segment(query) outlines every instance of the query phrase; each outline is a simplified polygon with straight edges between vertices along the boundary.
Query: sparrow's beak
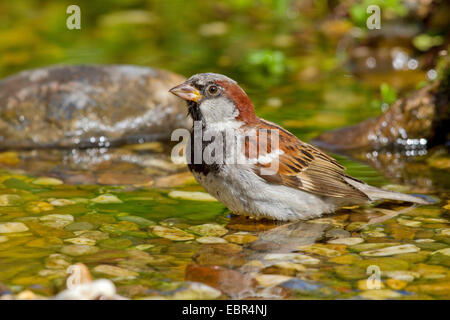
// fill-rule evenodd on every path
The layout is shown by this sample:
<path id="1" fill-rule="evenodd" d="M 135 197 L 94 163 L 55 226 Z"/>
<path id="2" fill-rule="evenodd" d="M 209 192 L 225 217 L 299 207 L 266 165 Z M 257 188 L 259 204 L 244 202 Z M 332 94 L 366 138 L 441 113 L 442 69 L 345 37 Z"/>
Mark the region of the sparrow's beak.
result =
<path id="1" fill-rule="evenodd" d="M 179 97 L 185 100 L 197 102 L 203 97 L 202 95 L 196 88 L 191 85 L 186 83 L 183 83 L 177 86 L 176 86 L 168 91 Z"/>

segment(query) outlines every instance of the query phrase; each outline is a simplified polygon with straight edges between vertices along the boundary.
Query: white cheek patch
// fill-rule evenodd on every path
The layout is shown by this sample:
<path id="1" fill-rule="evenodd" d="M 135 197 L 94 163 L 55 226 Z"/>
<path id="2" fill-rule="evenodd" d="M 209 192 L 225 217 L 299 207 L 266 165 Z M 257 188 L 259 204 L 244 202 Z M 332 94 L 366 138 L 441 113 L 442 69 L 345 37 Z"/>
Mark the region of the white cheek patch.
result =
<path id="1" fill-rule="evenodd" d="M 223 97 L 219 97 L 212 99 L 208 99 L 202 102 L 199 107 L 205 121 L 208 125 L 221 122 L 234 121 L 239 114 L 238 110 L 232 102 L 227 99 Z"/>

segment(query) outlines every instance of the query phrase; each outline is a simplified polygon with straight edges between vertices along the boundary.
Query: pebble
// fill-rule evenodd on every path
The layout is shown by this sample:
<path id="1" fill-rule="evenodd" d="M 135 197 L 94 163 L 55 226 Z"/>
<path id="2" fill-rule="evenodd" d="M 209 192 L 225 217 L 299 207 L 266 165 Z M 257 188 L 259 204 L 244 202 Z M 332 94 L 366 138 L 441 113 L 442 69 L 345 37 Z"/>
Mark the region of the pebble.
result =
<path id="1" fill-rule="evenodd" d="M 343 244 L 349 246 L 351 246 L 364 242 L 364 239 L 356 237 L 349 237 L 347 238 L 340 238 L 328 241 L 328 243 L 333 244 Z"/>
<path id="2" fill-rule="evenodd" d="M 450 236 L 450 228 L 444 228 L 446 229 L 441 229 L 440 231 L 440 235 Z"/>
<path id="3" fill-rule="evenodd" d="M 98 252 L 99 248 L 94 246 L 88 245 L 74 244 L 72 245 L 67 245 L 62 247 L 60 251 L 64 254 L 66 254 L 70 256 L 79 256 L 91 254 Z"/>
<path id="4" fill-rule="evenodd" d="M 285 270 L 298 272 L 307 270 L 306 269 L 306 267 L 304 265 L 296 263 L 294 263 L 286 261 L 281 261 L 283 262 L 278 262 L 273 265 L 273 266 L 281 269 L 285 269 Z"/>
<path id="5" fill-rule="evenodd" d="M 60 180 L 55 178 L 47 177 L 42 177 L 34 180 L 32 183 L 37 185 L 48 186 L 60 185 L 64 182 Z"/>
<path id="6" fill-rule="evenodd" d="M 86 245 L 93 246 L 96 244 L 96 241 L 88 238 L 80 237 L 75 237 L 77 238 L 72 238 L 66 239 L 63 241 L 68 242 L 74 244 L 82 245 Z"/>
<path id="7" fill-rule="evenodd" d="M 200 237 L 195 240 L 198 242 L 204 244 L 211 244 L 222 243 L 226 243 L 228 242 L 224 239 L 219 237 L 206 236 L 204 237 Z"/>
<path id="8" fill-rule="evenodd" d="M 95 230 L 93 231 L 81 230 L 83 231 L 75 231 L 74 234 L 78 236 L 82 235 L 83 238 L 87 238 L 98 241 L 99 240 L 103 240 L 109 238 L 109 237 L 108 233 L 103 232 Z"/>
<path id="9" fill-rule="evenodd" d="M 139 245 L 138 245 L 134 247 L 135 249 L 144 251 L 154 247 L 156 246 L 152 244 L 141 244 Z"/>
<path id="10" fill-rule="evenodd" d="M 230 242 L 238 244 L 244 244 L 253 242 L 259 239 L 258 238 L 258 237 L 249 233 L 245 232 L 238 232 L 233 234 L 225 236 L 224 239 Z"/>
<path id="11" fill-rule="evenodd" d="M 450 256 L 450 248 L 445 248 L 443 249 L 442 249 L 435 251 L 431 253 L 432 255 L 435 254 L 439 253 L 444 255 L 446 256 Z"/>
<path id="12" fill-rule="evenodd" d="M 156 235 L 163 238 L 169 239 L 173 241 L 183 241 L 192 240 L 195 238 L 193 234 L 188 233 L 180 229 L 176 228 L 172 228 L 160 226 L 155 226 L 151 228 L 151 232 Z"/>
<path id="13" fill-rule="evenodd" d="M 143 227 L 147 227 L 155 225 L 156 223 L 152 221 L 138 216 L 127 215 L 125 216 L 120 216 L 118 219 L 121 221 L 126 221 L 135 223 L 140 226 Z"/>
<path id="14" fill-rule="evenodd" d="M 396 220 L 398 221 L 397 222 L 402 225 L 410 227 L 419 227 L 422 223 L 423 222 L 412 220 L 400 218 Z"/>
<path id="15" fill-rule="evenodd" d="M 175 300 L 210 300 L 219 298 L 222 294 L 222 292 L 208 285 L 202 283 L 196 282 L 186 282 L 182 288 L 177 290 L 171 298 Z"/>
<path id="16" fill-rule="evenodd" d="M 81 231 L 94 229 L 94 225 L 88 222 L 84 222 L 82 221 L 80 222 L 74 222 L 69 224 L 63 228 L 67 231 L 71 231 L 72 232 L 77 231 Z"/>
<path id="17" fill-rule="evenodd" d="M 218 224 L 201 224 L 203 225 L 198 225 L 190 227 L 189 226 L 189 230 L 196 234 L 203 236 L 220 237 L 228 233 L 228 230 L 222 226 Z"/>
<path id="18" fill-rule="evenodd" d="M 392 279 L 399 280 L 406 282 L 410 282 L 420 277 L 420 275 L 418 272 L 403 270 L 396 270 L 392 271 L 384 271 L 382 275 Z"/>
<path id="19" fill-rule="evenodd" d="M 347 231 L 343 229 L 330 229 L 332 230 L 328 230 L 325 235 L 328 238 L 347 238 L 351 236 L 350 232 Z"/>
<path id="20" fill-rule="evenodd" d="M 45 261 L 45 267 L 49 269 L 64 269 L 64 270 L 71 264 L 70 259 L 68 256 L 61 254 L 51 254 Z"/>
<path id="21" fill-rule="evenodd" d="M 67 199 L 55 199 L 48 202 L 50 203 L 50 204 L 57 207 L 69 205 L 75 204 L 75 202 L 71 200 Z"/>
<path id="22" fill-rule="evenodd" d="M 417 252 L 421 249 L 412 244 L 404 244 L 406 245 L 401 245 L 388 247 L 374 250 L 364 251 L 360 253 L 363 256 L 389 256 L 399 254 Z"/>
<path id="23" fill-rule="evenodd" d="M 353 254 L 347 254 L 349 255 L 345 255 L 334 257 L 328 260 L 330 262 L 340 264 L 352 264 L 361 259 L 362 258 L 357 255 Z"/>
<path id="24" fill-rule="evenodd" d="M 91 202 L 96 203 L 103 204 L 118 203 L 122 203 L 122 199 L 121 201 L 117 196 L 110 194 L 103 194 L 99 196 L 90 200 Z"/>
<path id="25" fill-rule="evenodd" d="M 360 296 L 366 299 L 378 300 L 393 299 L 398 298 L 402 296 L 401 294 L 395 291 L 387 289 L 380 289 L 376 290 L 367 290 L 360 293 Z"/>
<path id="26" fill-rule="evenodd" d="M 315 254 L 327 257 L 334 257 L 342 255 L 339 251 L 322 246 L 318 244 L 312 244 L 314 245 L 310 245 L 300 246 L 296 248 L 300 251 L 301 251 L 313 254 Z"/>
<path id="27" fill-rule="evenodd" d="M 0 223 L 0 233 L 7 233 L 24 232 L 29 230 L 29 229 L 26 225 L 21 222 L 7 222 L 5 223 Z"/>
<path id="28" fill-rule="evenodd" d="M 282 287 L 288 289 L 296 291 L 304 292 L 315 291 L 321 289 L 322 287 L 321 285 L 313 283 L 299 279 L 294 278 L 287 281 L 281 284 Z"/>
<path id="29" fill-rule="evenodd" d="M 0 196 L 0 206 L 16 206 L 21 204 L 22 203 L 22 199 L 19 195 L 11 194 L 3 194 L 1 195 Z"/>
<path id="30" fill-rule="evenodd" d="M 394 279 L 387 279 L 386 282 L 387 286 L 392 289 L 395 290 L 401 290 L 405 288 L 408 284 L 408 282 L 400 280 Z"/>
<path id="31" fill-rule="evenodd" d="M 292 279 L 292 277 L 283 275 L 261 274 L 257 275 L 255 275 L 254 278 L 257 282 L 260 285 L 264 287 L 269 287 L 276 286 L 291 279 Z"/>
<path id="32" fill-rule="evenodd" d="M 185 200 L 200 201 L 217 201 L 216 199 L 207 193 L 202 192 L 198 192 L 178 191 L 173 191 L 169 192 L 168 196 L 172 198 Z"/>
<path id="33" fill-rule="evenodd" d="M 61 229 L 70 224 L 74 221 L 74 217 L 72 215 L 66 214 L 49 214 L 51 215 L 46 215 L 39 218 L 39 219 L 42 223 L 44 225 L 54 228 Z"/>
<path id="34" fill-rule="evenodd" d="M 133 278 L 138 276 L 139 274 L 137 272 L 122 268 L 116 266 L 108 265 L 102 264 L 104 265 L 99 265 L 94 268 L 93 271 L 97 273 L 105 274 L 110 276 L 124 278 Z"/>
<path id="35" fill-rule="evenodd" d="M 264 256 L 264 260 L 274 260 L 291 261 L 297 263 L 311 265 L 320 263 L 320 260 L 303 254 L 295 253 L 272 253 Z"/>

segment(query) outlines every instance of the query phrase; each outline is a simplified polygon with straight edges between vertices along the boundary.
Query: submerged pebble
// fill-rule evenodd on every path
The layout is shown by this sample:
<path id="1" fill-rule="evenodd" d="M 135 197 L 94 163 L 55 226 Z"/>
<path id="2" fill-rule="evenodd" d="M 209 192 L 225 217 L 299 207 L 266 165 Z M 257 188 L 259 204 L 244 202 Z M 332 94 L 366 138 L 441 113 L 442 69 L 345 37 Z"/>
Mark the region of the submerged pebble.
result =
<path id="1" fill-rule="evenodd" d="M 169 239 L 175 241 L 183 241 L 192 240 L 196 237 L 194 235 L 177 228 L 172 228 L 160 226 L 156 226 L 151 228 L 151 232 L 156 235 L 163 238 Z"/>
<path id="2" fill-rule="evenodd" d="M 222 226 L 217 224 L 207 223 L 209 224 L 205 224 L 193 226 L 189 227 L 189 231 L 194 232 L 192 233 L 198 234 L 202 236 L 219 237 L 220 237 L 228 233 L 228 230 Z"/>
<path id="3" fill-rule="evenodd" d="M 110 194 L 104 194 L 90 200 L 91 202 L 101 204 L 118 203 L 122 203 L 122 199 L 121 201 L 117 196 Z"/>
<path id="4" fill-rule="evenodd" d="M 96 253 L 99 249 L 100 248 L 94 246 L 88 245 L 76 244 L 72 244 L 74 245 L 67 245 L 62 247 L 60 251 L 62 252 L 60 253 L 66 254 L 70 256 L 79 256 L 91 254 Z"/>
<path id="5" fill-rule="evenodd" d="M 227 243 L 227 240 L 224 239 L 219 237 L 207 236 L 203 236 L 205 237 L 200 237 L 195 240 L 198 242 L 204 244 L 212 244 L 223 243 Z"/>
<path id="6" fill-rule="evenodd" d="M 373 290 L 368 290 L 360 293 L 360 296 L 366 299 L 379 300 L 389 299 L 393 299 L 401 297 L 401 294 L 395 291 L 387 289 L 378 289 Z"/>
<path id="7" fill-rule="evenodd" d="M 258 237 L 249 233 L 245 232 L 238 232 L 233 234 L 225 236 L 224 239 L 230 242 L 238 244 L 244 244 L 253 242 L 259 239 L 258 238 Z"/>
<path id="8" fill-rule="evenodd" d="M 132 278 L 136 277 L 140 274 L 138 273 L 130 270 L 115 266 L 109 265 L 97 265 L 93 270 L 94 272 L 104 274 L 115 277 L 126 278 Z"/>
<path id="9" fill-rule="evenodd" d="M 296 263 L 312 265 L 320 263 L 320 260 L 303 254 L 297 253 L 272 253 L 264 256 L 264 260 L 276 260 L 291 261 Z"/>
<path id="10" fill-rule="evenodd" d="M 202 192 L 198 192 L 178 191 L 173 191 L 169 192 L 168 196 L 172 198 L 185 200 L 200 201 L 217 201 L 216 199 L 207 193 Z"/>
<path id="11" fill-rule="evenodd" d="M 366 251 L 359 253 L 363 256 L 387 256 L 400 254 L 407 253 L 411 253 L 420 251 L 420 248 L 412 244 L 406 244 L 404 245 L 394 246 L 378 249 Z"/>
<path id="12" fill-rule="evenodd" d="M 80 237 L 76 237 L 78 238 L 72 238 L 66 239 L 63 241 L 68 242 L 74 244 L 82 245 L 86 245 L 93 246 L 96 244 L 96 241 L 88 238 Z"/>
<path id="13" fill-rule="evenodd" d="M 0 196 L 0 206 L 16 206 L 21 204 L 23 200 L 22 199 L 19 195 L 11 194 L 3 194 L 1 195 Z"/>
<path id="14" fill-rule="evenodd" d="M 29 230 L 29 229 L 24 223 L 20 222 L 7 222 L 5 223 L 0 223 L 0 233 L 7 233 L 24 232 Z"/>
<path id="15" fill-rule="evenodd" d="M 360 243 L 364 242 L 364 239 L 356 237 L 352 237 L 348 238 L 340 238 L 328 241 L 328 243 L 333 244 L 343 244 L 349 246 L 355 245 Z"/>
<path id="16" fill-rule="evenodd" d="M 47 177 L 42 177 L 34 180 L 32 183 L 37 185 L 48 186 L 60 185 L 64 182 L 60 180 L 55 178 Z"/>

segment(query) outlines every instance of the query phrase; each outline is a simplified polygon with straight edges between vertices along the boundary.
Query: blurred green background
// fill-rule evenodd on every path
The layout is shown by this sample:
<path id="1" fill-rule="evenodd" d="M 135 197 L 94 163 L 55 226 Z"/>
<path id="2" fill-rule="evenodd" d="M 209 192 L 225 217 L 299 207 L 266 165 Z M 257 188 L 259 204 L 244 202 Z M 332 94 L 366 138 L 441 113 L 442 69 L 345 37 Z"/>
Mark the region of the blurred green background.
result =
<path id="1" fill-rule="evenodd" d="M 416 60 L 417 56 L 423 56 L 444 43 L 448 25 L 448 16 L 442 17 L 442 8 L 434 9 L 435 1 L 423 8 L 422 1 L 379 0 L 369 1 L 230 0 L 226 1 L 177 0 L 65 1 L 17 0 L 0 2 L 0 78 L 22 70 L 56 64 L 79 64 L 90 63 L 113 64 L 133 64 L 156 67 L 173 71 L 186 76 L 201 72 L 216 72 L 225 74 L 237 80 L 247 91 L 254 101 L 260 115 L 279 122 L 307 140 L 321 131 L 357 122 L 376 114 L 395 100 L 398 90 L 410 89 L 427 79 L 426 73 L 430 67 L 428 60 Z M 380 5 L 382 14 L 382 30 L 369 30 L 364 26 L 368 15 L 365 10 L 370 3 Z M 66 26 L 67 6 L 77 4 L 81 9 L 81 30 L 68 30 Z M 391 66 L 399 47 L 402 55 L 419 62 L 419 68 L 384 68 L 383 63 Z M 357 64 L 363 50 L 369 50 L 363 61 L 369 63 L 369 58 L 377 58 L 376 67 L 366 71 Z"/>

